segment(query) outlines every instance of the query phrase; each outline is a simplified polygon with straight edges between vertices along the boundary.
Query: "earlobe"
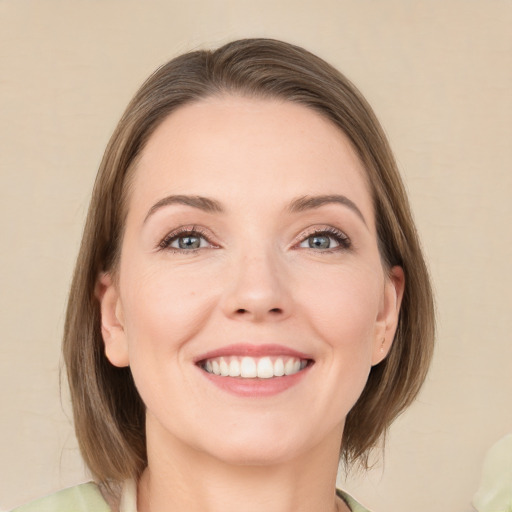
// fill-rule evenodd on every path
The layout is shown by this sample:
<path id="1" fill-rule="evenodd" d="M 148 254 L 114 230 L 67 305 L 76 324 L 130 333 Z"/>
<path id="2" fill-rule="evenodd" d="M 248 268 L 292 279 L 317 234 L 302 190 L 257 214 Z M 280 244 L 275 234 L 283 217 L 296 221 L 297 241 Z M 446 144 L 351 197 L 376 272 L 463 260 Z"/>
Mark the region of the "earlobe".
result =
<path id="1" fill-rule="evenodd" d="M 379 364 L 387 355 L 392 345 L 395 334 L 398 324 L 401 304 L 405 287 L 405 277 L 403 269 L 399 265 L 391 268 L 386 279 L 381 307 L 377 321 L 372 359 L 372 366 Z"/>
<path id="2" fill-rule="evenodd" d="M 97 280 L 95 291 L 95 295 L 100 304 L 101 324 L 101 330 L 104 343 L 106 356 L 113 365 L 119 367 L 124 367 L 129 366 L 128 350 L 124 326 L 123 312 L 118 290 L 110 273 L 102 273 Z"/>

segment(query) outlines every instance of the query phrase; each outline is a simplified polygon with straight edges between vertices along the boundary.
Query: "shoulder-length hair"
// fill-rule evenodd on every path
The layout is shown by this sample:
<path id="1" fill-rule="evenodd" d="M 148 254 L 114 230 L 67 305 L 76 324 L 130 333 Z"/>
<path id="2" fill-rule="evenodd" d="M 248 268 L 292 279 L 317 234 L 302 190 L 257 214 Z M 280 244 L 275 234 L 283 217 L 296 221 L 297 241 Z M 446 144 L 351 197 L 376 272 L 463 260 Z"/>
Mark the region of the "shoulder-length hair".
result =
<path id="1" fill-rule="evenodd" d="M 362 395 L 347 416 L 340 453 L 341 459 L 349 466 L 356 462 L 367 468 L 369 451 L 377 445 L 391 423 L 415 398 L 425 378 L 432 354 L 434 333 L 434 309 L 430 282 L 405 191 L 386 137 L 370 106 L 348 79 L 320 58 L 297 46 L 270 39 L 247 39 L 229 43 L 213 51 L 202 50 L 181 55 L 161 67 L 144 83 L 126 109 L 107 146 L 95 183 L 69 297 L 63 343 L 63 351 L 71 393 L 76 433 L 83 457 L 95 477 L 102 482 L 119 482 L 129 477 L 138 477 L 147 464 L 145 428 L 145 407 L 137 391 L 129 368 L 115 368 L 105 357 L 100 325 L 100 308 L 94 289 L 101 272 L 116 272 L 126 213 L 126 199 L 130 173 L 149 138 L 162 121 L 179 107 L 214 95 L 231 94 L 262 98 L 276 98 L 300 104 L 317 112 L 336 125 L 350 140 L 366 170 L 374 206 L 379 247 L 384 269 L 399 265 L 404 269 L 406 283 L 396 335 L 387 359 L 372 368 Z"/>

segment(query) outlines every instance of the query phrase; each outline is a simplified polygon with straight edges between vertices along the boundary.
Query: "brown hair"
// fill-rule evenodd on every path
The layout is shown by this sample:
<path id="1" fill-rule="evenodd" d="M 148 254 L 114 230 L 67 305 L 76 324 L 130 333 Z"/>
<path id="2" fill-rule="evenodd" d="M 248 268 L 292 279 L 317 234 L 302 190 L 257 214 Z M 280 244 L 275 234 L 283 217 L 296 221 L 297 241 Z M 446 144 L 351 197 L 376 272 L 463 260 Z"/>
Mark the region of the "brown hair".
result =
<path id="1" fill-rule="evenodd" d="M 113 367 L 106 358 L 101 334 L 99 304 L 95 296 L 95 287 L 99 274 L 104 271 L 115 271 L 124 228 L 126 192 L 130 172 L 150 136 L 161 122 L 178 107 L 210 96 L 228 93 L 264 98 L 277 98 L 302 104 L 318 112 L 335 124 L 348 136 L 365 167 L 373 198 L 380 252 L 385 268 L 399 265 L 404 269 L 406 283 L 397 332 L 388 357 L 372 369 L 362 395 L 347 417 L 340 454 L 346 464 L 360 463 L 366 468 L 369 450 L 376 445 L 391 423 L 415 398 L 424 380 L 432 356 L 434 332 L 434 312 L 431 286 L 404 188 L 386 138 L 370 106 L 353 85 L 329 64 L 303 49 L 280 41 L 264 39 L 249 39 L 232 42 L 214 51 L 196 51 L 177 57 L 157 70 L 142 86 L 126 109 L 107 147 L 96 179 L 70 293 L 65 326 L 63 349 L 72 399 L 76 432 L 84 459 L 95 477 L 101 482 L 118 482 L 128 477 L 138 477 L 147 463 L 145 431 L 145 408 L 134 384 L 130 369 Z"/>

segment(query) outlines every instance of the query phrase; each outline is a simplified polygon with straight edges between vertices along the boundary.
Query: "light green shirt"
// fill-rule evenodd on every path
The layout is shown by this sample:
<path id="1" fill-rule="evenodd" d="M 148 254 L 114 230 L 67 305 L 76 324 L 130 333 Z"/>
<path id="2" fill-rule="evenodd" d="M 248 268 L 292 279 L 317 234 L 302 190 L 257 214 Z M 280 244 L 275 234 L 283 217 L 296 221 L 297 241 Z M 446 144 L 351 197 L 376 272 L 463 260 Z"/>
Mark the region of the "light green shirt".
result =
<path id="1" fill-rule="evenodd" d="M 15 509 L 11 512 L 111 512 L 110 506 L 106 503 L 98 487 L 95 483 L 90 482 L 66 489 L 46 497 L 39 499 L 28 504 Z M 121 501 L 120 512 L 136 512 L 136 486 L 129 480 L 124 486 Z M 349 506 L 352 512 L 370 512 L 360 505 L 351 497 L 338 489 L 337 493 Z"/>
<path id="2" fill-rule="evenodd" d="M 347 504 L 352 512 L 370 512 L 370 511 L 357 502 L 356 501 L 356 500 L 346 493 L 345 492 L 338 489 L 337 491 L 337 495 L 341 497 Z"/>
<path id="3" fill-rule="evenodd" d="M 15 509 L 11 512 L 112 512 L 99 490 L 98 486 L 94 483 L 90 482 L 62 490 L 56 493 L 34 501 L 28 504 Z"/>

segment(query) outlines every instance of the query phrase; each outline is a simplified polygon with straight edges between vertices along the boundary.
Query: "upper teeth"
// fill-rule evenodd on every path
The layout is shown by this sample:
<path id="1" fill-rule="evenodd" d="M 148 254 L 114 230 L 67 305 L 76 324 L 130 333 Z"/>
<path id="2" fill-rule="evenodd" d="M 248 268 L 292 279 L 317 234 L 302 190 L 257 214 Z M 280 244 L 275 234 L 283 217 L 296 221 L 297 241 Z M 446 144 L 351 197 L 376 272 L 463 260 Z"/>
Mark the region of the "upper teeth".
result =
<path id="1" fill-rule="evenodd" d="M 292 375 L 298 372 L 307 366 L 307 361 L 292 357 L 287 358 L 279 357 L 275 358 L 267 357 L 255 358 L 246 356 L 244 357 L 231 356 L 209 359 L 202 363 L 202 368 L 208 372 L 219 376 L 230 377 L 255 378 L 265 378 L 280 377 L 286 375 Z"/>

